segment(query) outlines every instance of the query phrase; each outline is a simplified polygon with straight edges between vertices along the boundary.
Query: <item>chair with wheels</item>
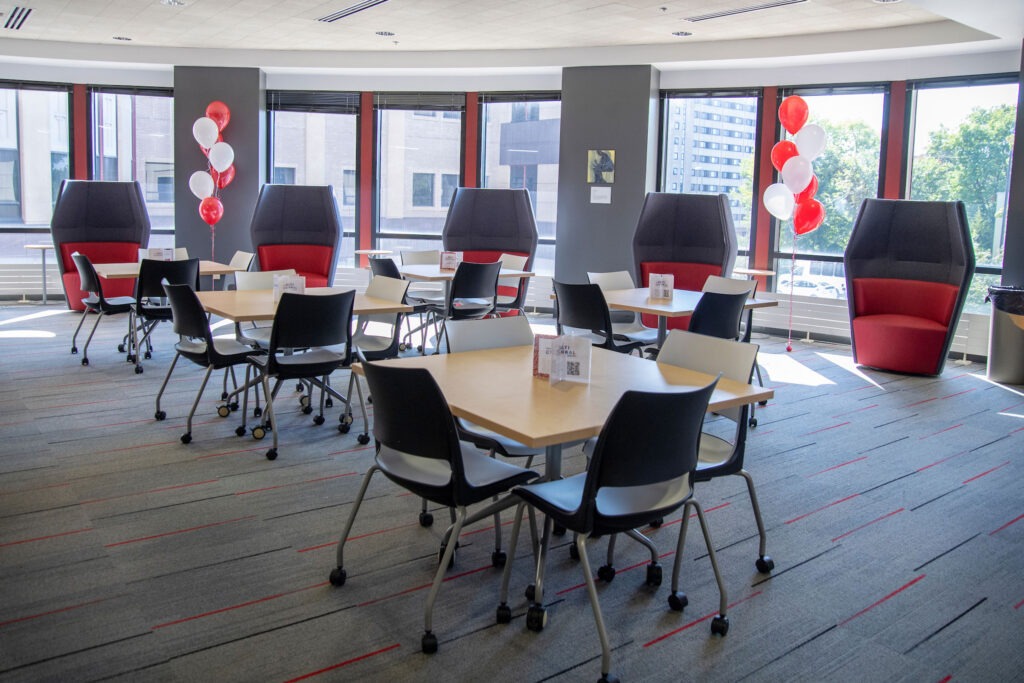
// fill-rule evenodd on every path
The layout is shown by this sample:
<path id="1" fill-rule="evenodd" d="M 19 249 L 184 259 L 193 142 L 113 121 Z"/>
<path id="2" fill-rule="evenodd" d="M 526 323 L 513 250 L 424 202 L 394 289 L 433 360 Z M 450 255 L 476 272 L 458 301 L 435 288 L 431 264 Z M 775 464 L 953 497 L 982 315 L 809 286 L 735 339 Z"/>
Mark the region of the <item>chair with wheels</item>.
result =
<path id="1" fill-rule="evenodd" d="M 413 334 L 417 331 L 421 332 L 420 351 L 426 340 L 426 328 L 423 317 L 427 314 L 428 304 L 423 298 L 414 297 L 410 295 L 415 285 L 410 282 L 407 287 L 403 303 L 412 306 L 412 311 L 402 316 L 402 321 L 406 324 L 407 331 L 399 341 L 399 351 L 403 351 L 411 346 L 410 340 Z M 369 262 L 372 277 L 381 276 L 398 280 L 404 280 L 398 267 L 392 258 L 370 258 Z M 433 289 L 429 292 L 437 293 L 437 296 L 432 298 L 434 304 L 443 301 L 440 290 Z M 414 328 L 411 321 L 413 315 L 418 317 L 420 324 Z"/>
<path id="2" fill-rule="evenodd" d="M 88 348 L 101 319 L 106 315 L 112 315 L 126 313 L 130 315 L 135 299 L 129 296 L 121 296 L 109 298 L 105 297 L 101 281 L 88 257 L 84 254 L 75 253 L 71 255 L 77 270 L 80 287 L 89 294 L 81 300 L 84 309 L 78 325 L 72 339 L 71 354 L 78 354 L 78 349 L 76 343 L 78 334 L 87 316 L 91 313 L 97 313 L 97 318 L 82 350 L 81 365 L 89 366 Z M 123 352 L 128 341 L 127 336 L 118 349 Z"/>
<path id="3" fill-rule="evenodd" d="M 654 544 L 637 529 L 653 517 L 666 515 L 682 507 L 684 513 L 676 550 L 669 604 L 673 610 L 682 610 L 686 603 L 685 595 L 678 591 L 678 578 L 691 506 L 698 515 L 720 594 L 719 611 L 711 623 L 712 633 L 724 636 L 728 631 L 727 596 L 702 508 L 694 496 L 691 479 L 697 464 L 702 422 L 717 381 L 691 391 L 664 393 L 626 391 L 610 414 L 600 434 L 587 471 L 564 479 L 516 487 L 512 492 L 522 500 L 516 511 L 509 553 L 513 558 L 525 505 L 545 515 L 541 550 L 538 556 L 533 599 L 526 616 L 527 629 L 540 632 L 546 625 L 547 613 L 542 601 L 546 551 L 554 523 L 576 533 L 575 542 L 602 646 L 602 681 L 618 680 L 611 675 L 611 651 L 586 550 L 586 538 L 623 532 L 650 550 L 650 561 L 646 574 L 646 584 L 653 587 L 662 584 L 662 570 Z M 509 624 L 512 613 L 507 601 L 511 564 L 505 565 L 496 622 Z"/>
<path id="4" fill-rule="evenodd" d="M 385 314 L 360 315 L 357 320 L 352 342 L 359 350 L 365 360 L 373 361 L 396 357 L 399 351 L 403 314 L 399 313 Z M 403 304 L 409 284 L 407 281 L 377 274 L 370 282 L 365 291 L 365 296 Z M 379 334 L 371 325 L 389 328 L 389 334 Z"/>
<path id="5" fill-rule="evenodd" d="M 460 441 L 457 427 L 445 397 L 427 369 L 396 367 L 381 363 L 364 363 L 363 368 L 370 393 L 374 396 L 374 435 L 376 446 L 374 463 L 365 474 L 338 545 L 336 567 L 329 576 L 334 586 L 344 586 L 347 576 L 344 560 L 345 546 L 373 475 L 378 471 L 399 486 L 438 505 L 456 509 L 456 518 L 442 549 L 425 607 L 424 622 L 425 630 L 421 643 L 422 651 L 429 654 L 438 651 L 438 642 L 432 628 L 432 609 L 446 571 L 454 557 L 456 545 L 467 516 L 467 508 L 537 477 L 537 472 L 488 457 L 470 444 Z M 504 553 L 499 556 L 500 546 L 492 557 L 496 567 L 504 563 Z"/>
<path id="6" fill-rule="evenodd" d="M 255 258 L 255 254 L 252 252 L 237 250 L 228 264 L 233 268 L 239 268 L 242 270 L 237 272 L 246 272 L 250 269 Z M 229 289 L 234 281 L 234 274 L 225 276 L 221 287 L 226 290 Z"/>
<path id="7" fill-rule="evenodd" d="M 754 298 L 758 280 L 751 279 L 743 280 L 712 275 L 707 278 L 702 289 L 703 292 L 713 292 L 729 294 L 745 293 L 748 300 Z M 741 327 L 737 339 L 744 342 L 750 342 L 752 333 L 752 322 L 753 308 L 745 310 L 745 315 L 741 315 Z M 755 416 L 756 406 L 751 404 L 749 427 L 757 427 L 757 420 Z M 760 386 L 764 386 L 759 365 L 755 364 L 754 369 Z M 766 405 L 766 400 L 759 405 Z"/>
<path id="8" fill-rule="evenodd" d="M 738 339 L 740 332 L 740 324 L 746 302 L 749 296 L 747 292 L 731 293 L 725 293 L 708 291 L 703 293 L 694 310 L 689 323 L 689 330 L 699 334 L 734 340 Z"/>
<path id="9" fill-rule="evenodd" d="M 260 271 L 292 269 L 306 278 L 306 287 L 329 287 L 333 285 L 340 248 L 341 223 L 332 186 L 318 186 L 267 184 L 260 189 L 250 227 L 252 243 L 256 249 Z"/>
<path id="10" fill-rule="evenodd" d="M 195 290 L 199 290 L 199 259 L 164 261 L 143 259 L 140 265 L 136 288 L 135 299 L 130 316 L 129 327 L 131 342 L 128 352 L 127 361 L 135 363 L 135 374 L 143 373 L 142 357 L 149 359 L 152 354 L 152 334 L 159 323 L 172 321 L 172 309 L 166 299 L 163 283 L 188 285 Z M 141 346 L 144 342 L 146 350 L 142 353 Z"/>
<path id="11" fill-rule="evenodd" d="M 657 328 L 644 327 L 637 313 L 630 311 L 614 311 L 610 312 L 613 333 L 631 341 L 639 341 L 647 345 L 655 344 L 657 340 Z M 635 285 L 629 272 L 624 270 L 607 272 L 587 272 L 588 279 L 591 284 L 597 284 L 603 292 L 618 290 L 634 289 Z"/>
<path id="12" fill-rule="evenodd" d="M 411 346 L 412 335 L 420 331 L 420 344 L 416 346 L 418 351 L 424 354 L 430 320 L 429 309 L 430 305 L 439 306 L 444 306 L 444 297 L 443 286 L 436 282 L 417 282 L 413 281 L 410 285 L 407 295 L 407 302 L 414 307 L 414 314 L 419 315 L 419 323 L 415 328 L 409 322 L 409 328 L 404 338 L 406 344 Z M 440 261 L 440 250 L 412 250 L 400 252 L 401 261 L 403 265 L 437 265 Z M 437 335 L 437 328 L 433 332 Z M 406 320 L 411 321 L 408 316 Z"/>
<path id="13" fill-rule="evenodd" d="M 273 280 L 275 275 L 296 275 L 296 271 L 292 269 L 283 269 L 285 270 L 271 271 L 239 272 L 235 274 L 237 291 L 262 290 L 269 290 L 273 288 Z M 272 325 L 255 321 L 246 326 L 236 322 L 236 338 L 239 342 L 264 349 L 268 347 Z"/>
<path id="14" fill-rule="evenodd" d="M 743 468 L 747 436 L 748 412 L 753 406 L 746 405 L 741 407 L 717 411 L 718 419 L 708 418 L 700 444 L 698 463 L 693 482 L 703 482 L 729 475 L 739 475 L 746 483 L 759 535 L 759 553 L 755 565 L 759 572 L 767 574 L 774 568 L 774 561 L 766 553 L 766 533 L 752 476 Z M 658 358 L 658 364 L 673 365 L 711 374 L 721 372 L 726 378 L 745 383 L 751 382 L 759 348 L 756 344 L 716 338 L 684 331 L 676 330 L 669 334 Z"/>
<path id="15" fill-rule="evenodd" d="M 353 358 L 351 338 L 352 314 L 355 292 L 351 290 L 333 294 L 320 295 L 283 293 L 275 314 L 267 355 L 250 356 L 249 360 L 258 372 L 257 379 L 263 388 L 267 403 L 262 423 L 253 429 L 253 438 L 262 439 L 268 429 L 273 433 L 273 444 L 266 454 L 267 459 L 274 460 L 278 454 L 278 426 L 273 403 L 283 381 L 301 380 L 310 386 L 310 392 L 302 397 L 303 413 L 312 413 L 312 388 L 320 388 L 319 414 L 312 419 L 315 425 L 322 425 L 325 420 L 323 414 L 326 396 L 330 395 L 342 401 L 346 408 L 339 418 L 339 431 L 347 434 L 353 421 L 350 397 L 344 396 L 330 387 L 327 377 L 336 370 L 350 366 Z M 358 382 L 356 386 L 360 401 L 364 426 L 367 420 Z M 368 432 L 358 436 L 359 444 L 369 443 Z M 341 347 L 341 352 L 326 347 Z"/>
<path id="16" fill-rule="evenodd" d="M 429 311 L 436 327 L 436 321 L 441 320 L 437 351 L 441 349 L 441 340 L 446 334 L 446 323 L 453 320 L 479 319 L 489 316 L 495 311 L 498 277 L 501 267 L 501 262 L 487 263 L 475 263 L 462 261 L 458 266 L 450 285 L 449 298 L 443 306 L 431 305 Z"/>
<path id="17" fill-rule="evenodd" d="M 173 314 L 172 325 L 180 340 L 175 346 L 176 354 L 167 372 L 156 398 L 155 420 L 164 420 L 167 414 L 161 407 L 161 399 L 179 358 L 184 358 L 207 369 L 186 420 L 186 431 L 181 437 L 182 443 L 187 444 L 192 441 L 192 421 L 211 374 L 215 370 L 231 368 L 239 364 L 247 364 L 245 379 L 242 389 L 235 387 L 236 392 L 244 392 L 242 409 L 244 414 L 251 367 L 247 363 L 249 357 L 257 351 L 232 339 L 214 338 L 204 308 L 192 288 L 187 284 L 164 284 L 163 288 Z M 237 401 L 232 402 L 229 397 L 223 397 L 224 403 L 217 408 L 218 416 L 226 419 L 237 406 Z M 238 436 L 243 436 L 246 431 L 244 424 L 235 429 Z"/>
<path id="18" fill-rule="evenodd" d="M 556 300 L 557 332 L 562 335 L 565 327 L 589 331 L 592 336 L 593 345 L 622 353 L 638 352 L 645 343 L 614 335 L 609 310 L 600 286 L 596 284 L 570 284 L 552 280 Z"/>

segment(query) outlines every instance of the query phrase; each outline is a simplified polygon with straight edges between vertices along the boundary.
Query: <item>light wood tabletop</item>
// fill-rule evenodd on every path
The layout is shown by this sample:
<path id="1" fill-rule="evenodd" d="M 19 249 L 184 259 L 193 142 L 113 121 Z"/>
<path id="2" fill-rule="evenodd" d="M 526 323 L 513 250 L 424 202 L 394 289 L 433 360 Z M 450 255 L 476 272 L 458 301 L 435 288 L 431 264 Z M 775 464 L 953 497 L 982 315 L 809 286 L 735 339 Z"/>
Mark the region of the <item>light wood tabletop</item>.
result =
<path id="1" fill-rule="evenodd" d="M 123 279 L 138 278 L 140 262 L 122 262 L 120 263 L 93 263 L 94 268 L 99 276 L 106 279 Z M 211 275 L 226 275 L 246 269 L 242 267 L 238 267 L 207 260 L 200 260 L 200 275 L 204 276 Z"/>
<path id="2" fill-rule="evenodd" d="M 454 278 L 455 270 L 441 270 L 439 264 L 411 264 L 409 265 L 400 265 L 399 270 L 402 275 L 410 280 L 433 281 L 450 281 Z M 535 272 L 502 268 L 499 274 L 499 278 L 527 278 L 535 276 Z"/>
<path id="3" fill-rule="evenodd" d="M 218 290 L 200 291 L 196 293 L 206 311 L 236 322 L 245 322 L 273 319 L 277 305 L 273 297 L 273 290 Z M 379 314 L 411 312 L 412 306 L 356 293 L 353 312 L 357 314 Z M 344 292 L 347 288 L 306 288 L 305 294 L 321 295 Z"/>

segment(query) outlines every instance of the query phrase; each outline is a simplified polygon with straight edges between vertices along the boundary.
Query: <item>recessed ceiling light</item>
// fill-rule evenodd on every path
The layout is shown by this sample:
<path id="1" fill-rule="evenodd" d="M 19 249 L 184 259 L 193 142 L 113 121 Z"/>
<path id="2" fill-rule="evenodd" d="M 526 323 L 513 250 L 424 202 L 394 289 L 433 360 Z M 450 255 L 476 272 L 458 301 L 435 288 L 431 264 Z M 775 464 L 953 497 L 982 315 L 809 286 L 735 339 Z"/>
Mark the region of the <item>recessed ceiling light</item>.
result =
<path id="1" fill-rule="evenodd" d="M 124 36 L 114 36 L 112 37 L 114 40 L 123 41 L 130 41 L 133 39 L 132 38 Z"/>
<path id="2" fill-rule="evenodd" d="M 386 37 L 390 37 L 395 35 L 395 33 L 390 31 L 377 31 L 376 34 L 377 36 Z"/>
<path id="3" fill-rule="evenodd" d="M 673 36 L 680 37 L 687 37 L 692 35 L 692 33 L 687 31 L 677 31 L 672 33 Z"/>

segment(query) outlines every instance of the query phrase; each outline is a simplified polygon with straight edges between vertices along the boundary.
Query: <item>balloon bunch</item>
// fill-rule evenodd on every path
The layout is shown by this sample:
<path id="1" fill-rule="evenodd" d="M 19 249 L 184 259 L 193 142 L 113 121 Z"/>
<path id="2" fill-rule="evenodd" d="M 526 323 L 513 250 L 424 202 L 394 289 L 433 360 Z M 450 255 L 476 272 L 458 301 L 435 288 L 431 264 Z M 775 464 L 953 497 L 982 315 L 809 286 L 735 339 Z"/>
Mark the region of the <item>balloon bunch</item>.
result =
<path id="1" fill-rule="evenodd" d="M 230 121 L 230 111 L 227 105 L 219 101 L 213 101 L 206 107 L 205 116 L 197 119 L 193 125 L 193 135 L 207 159 L 207 170 L 194 172 L 189 178 L 189 188 L 200 201 L 198 212 L 203 221 L 209 225 L 211 230 L 211 259 L 214 226 L 223 218 L 224 208 L 219 196 L 220 191 L 229 185 L 235 177 L 234 158 L 233 148 L 223 140 L 222 132 Z"/>
<path id="2" fill-rule="evenodd" d="M 821 202 L 814 198 L 818 188 L 818 181 L 813 171 L 812 162 L 824 151 L 827 139 L 824 129 L 816 124 L 806 124 L 808 117 L 808 107 L 804 99 L 795 95 L 784 98 L 779 109 L 779 118 L 783 126 L 795 138 L 776 143 L 771 151 L 771 161 L 776 170 L 780 172 L 781 181 L 766 188 L 762 198 L 768 212 L 781 221 L 793 217 L 795 235 L 806 234 L 818 228 L 824 222 L 825 210 Z"/>

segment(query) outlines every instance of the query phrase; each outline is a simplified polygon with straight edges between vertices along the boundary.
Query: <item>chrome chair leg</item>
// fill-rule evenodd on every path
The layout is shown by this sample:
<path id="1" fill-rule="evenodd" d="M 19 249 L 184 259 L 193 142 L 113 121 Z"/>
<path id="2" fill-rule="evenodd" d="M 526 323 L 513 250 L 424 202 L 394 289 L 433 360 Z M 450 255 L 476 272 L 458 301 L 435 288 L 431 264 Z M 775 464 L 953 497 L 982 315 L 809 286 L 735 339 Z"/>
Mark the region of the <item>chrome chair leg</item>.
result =
<path id="1" fill-rule="evenodd" d="M 585 544 L 586 536 L 578 535 L 575 541 L 586 583 L 588 593 L 596 624 L 602 648 L 602 681 L 609 680 L 609 676 L 611 661 L 611 650 L 595 584 L 591 571 Z"/>

